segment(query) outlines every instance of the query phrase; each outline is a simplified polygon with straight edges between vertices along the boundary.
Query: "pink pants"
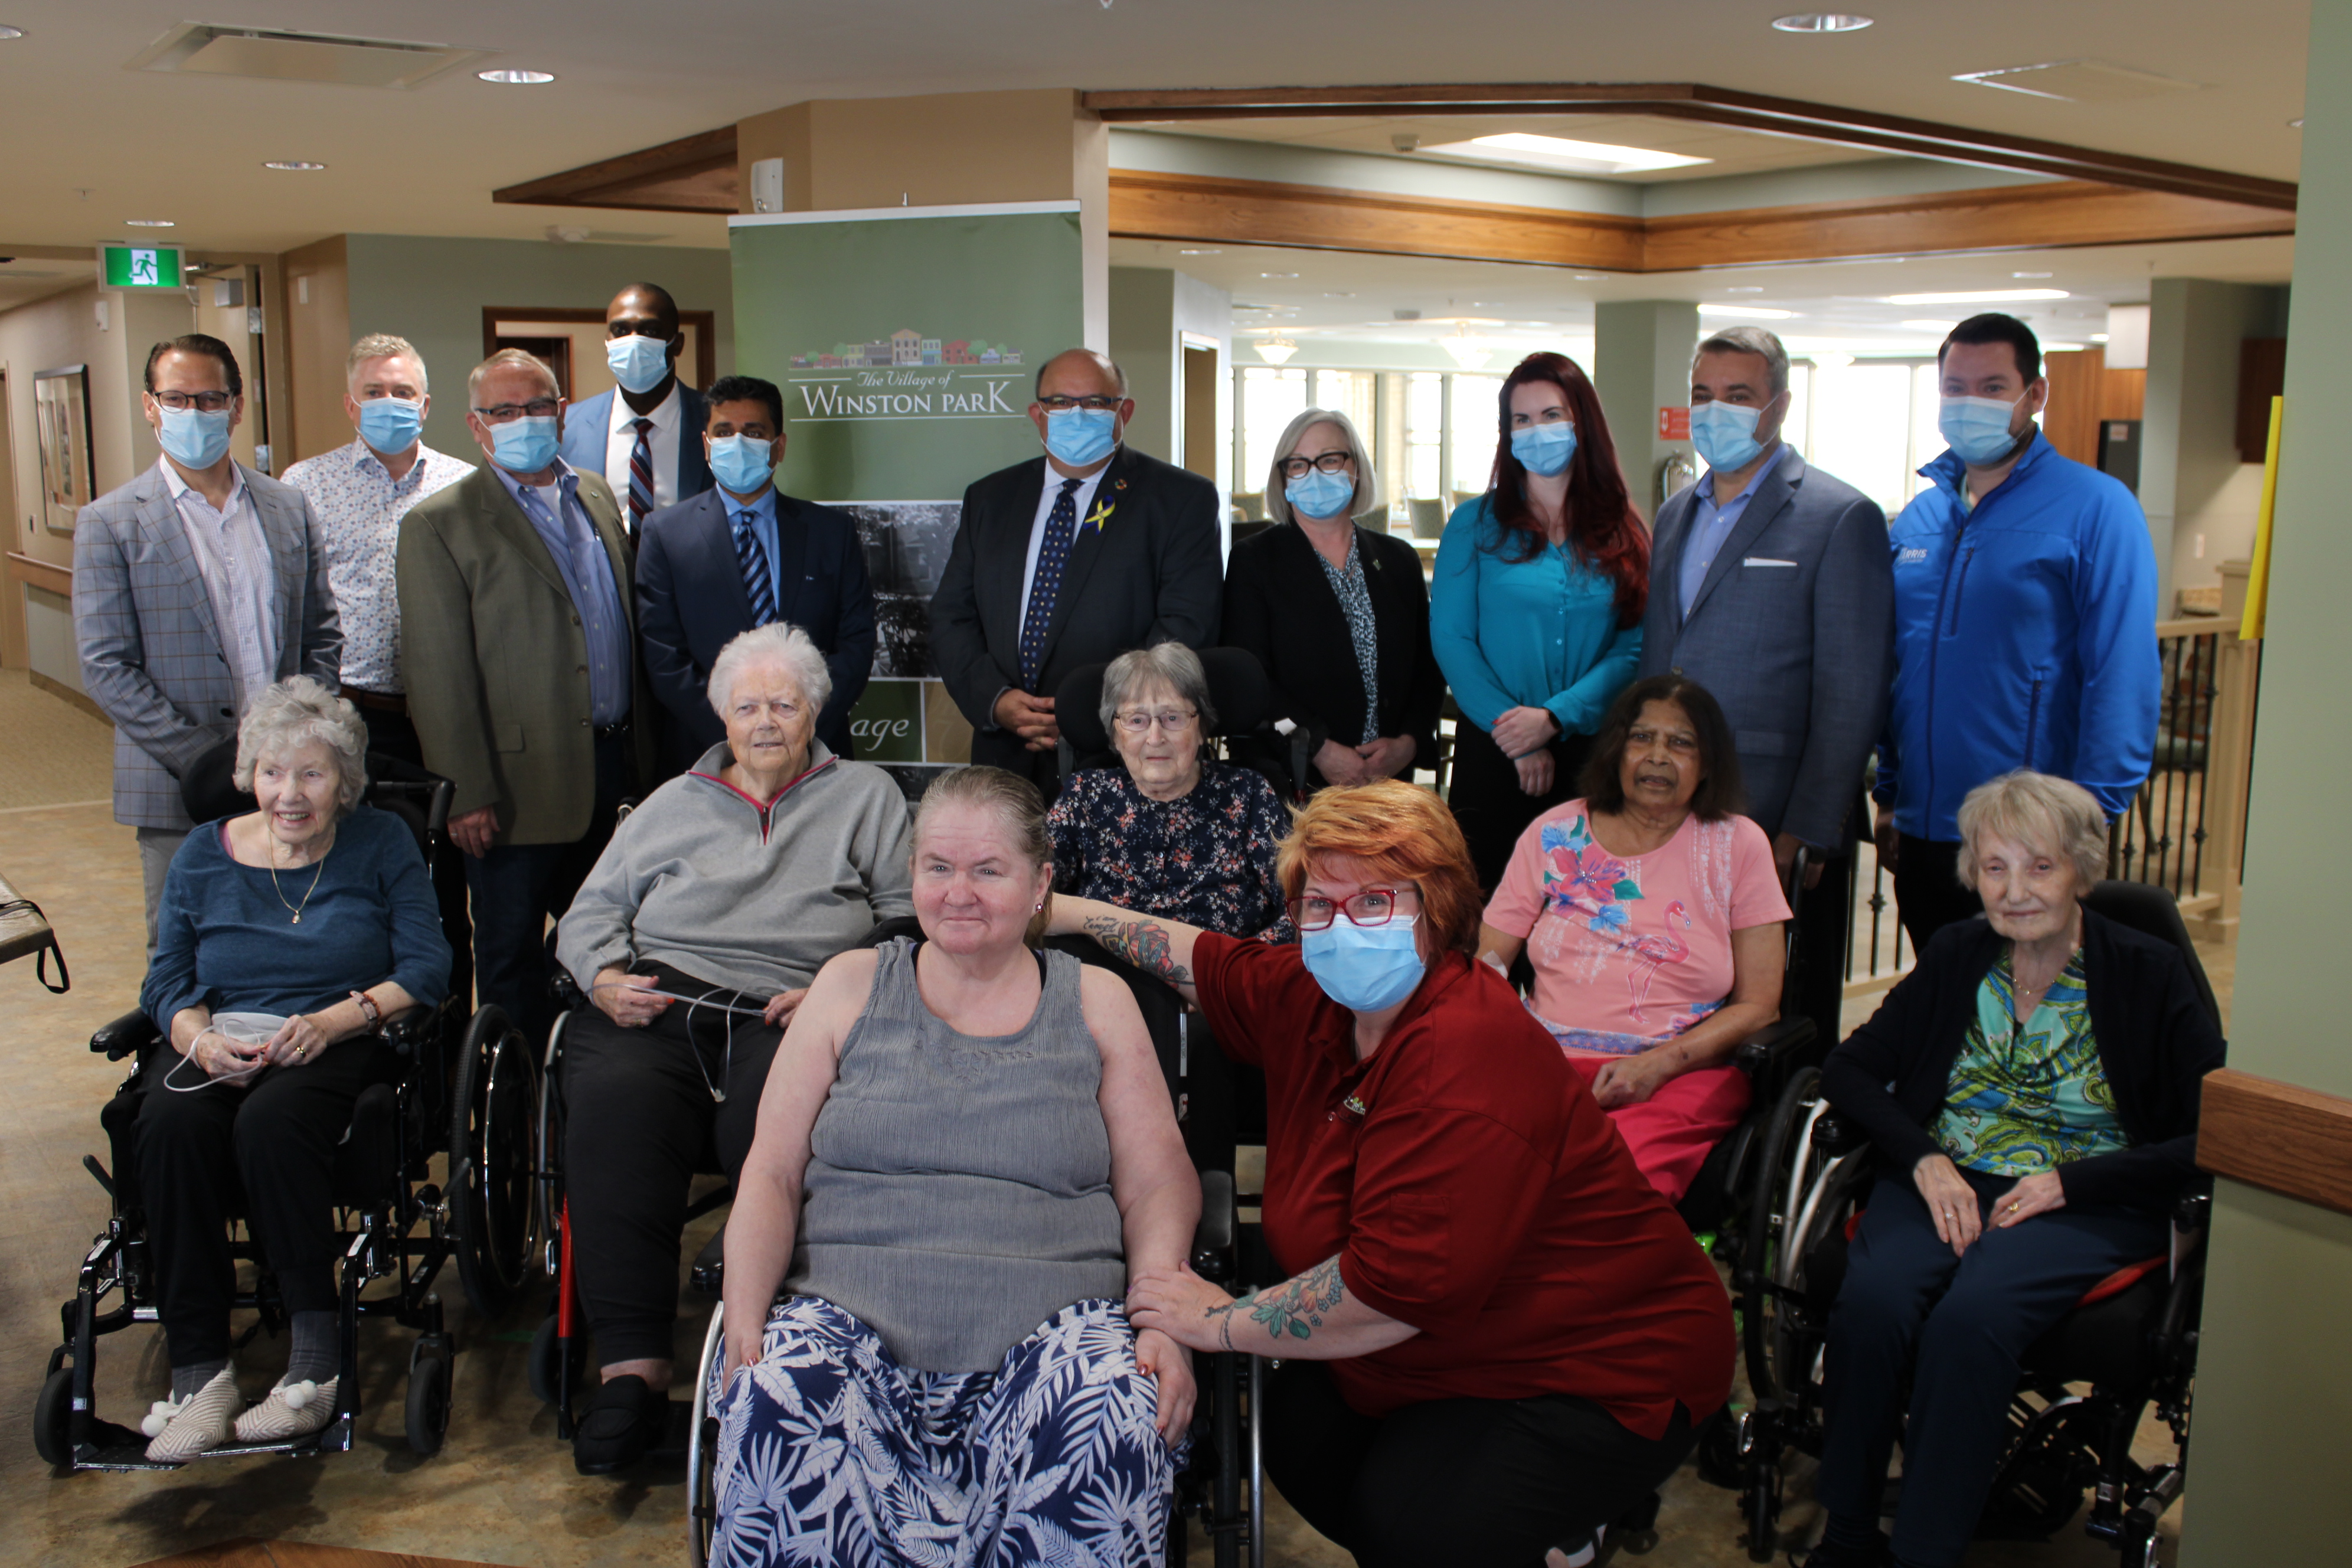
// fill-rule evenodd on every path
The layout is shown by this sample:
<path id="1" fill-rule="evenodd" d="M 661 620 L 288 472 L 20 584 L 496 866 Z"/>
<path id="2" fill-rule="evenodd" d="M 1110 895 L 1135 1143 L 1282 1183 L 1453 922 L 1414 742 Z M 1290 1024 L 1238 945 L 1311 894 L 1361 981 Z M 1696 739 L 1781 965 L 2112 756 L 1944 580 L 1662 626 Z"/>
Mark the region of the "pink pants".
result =
<path id="1" fill-rule="evenodd" d="M 1738 1125 L 1749 1102 L 1749 1080 L 1737 1067 L 1727 1064 L 1689 1071 L 1665 1083 L 1645 1102 L 1619 1107 L 1607 1112 L 1625 1142 L 1640 1172 L 1670 1202 L 1678 1203 L 1687 1191 L 1715 1143 Z M 1567 1058 L 1589 1087 L 1609 1057 L 1568 1054 Z"/>

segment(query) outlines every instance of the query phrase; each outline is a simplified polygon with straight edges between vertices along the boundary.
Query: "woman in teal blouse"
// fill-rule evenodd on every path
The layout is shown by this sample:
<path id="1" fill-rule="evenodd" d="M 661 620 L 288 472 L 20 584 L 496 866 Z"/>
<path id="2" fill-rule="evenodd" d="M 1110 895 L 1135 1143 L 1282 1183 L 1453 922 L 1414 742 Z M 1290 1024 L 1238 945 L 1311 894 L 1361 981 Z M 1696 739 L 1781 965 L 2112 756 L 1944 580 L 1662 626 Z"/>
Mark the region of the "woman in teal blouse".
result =
<path id="1" fill-rule="evenodd" d="M 1539 813 L 1571 797 L 1601 719 L 1635 673 L 1647 585 L 1649 544 L 1646 528 L 1632 504 L 1597 395 L 1581 369 L 1565 355 L 1539 352 L 1519 363 L 1499 394 L 1499 443 L 1488 493 L 1455 510 L 1439 548 L 1431 594 L 1433 647 L 1466 721 L 1457 727 L 1449 801 L 1467 841 L 1482 887 L 1492 892 L 1522 831 Z"/>

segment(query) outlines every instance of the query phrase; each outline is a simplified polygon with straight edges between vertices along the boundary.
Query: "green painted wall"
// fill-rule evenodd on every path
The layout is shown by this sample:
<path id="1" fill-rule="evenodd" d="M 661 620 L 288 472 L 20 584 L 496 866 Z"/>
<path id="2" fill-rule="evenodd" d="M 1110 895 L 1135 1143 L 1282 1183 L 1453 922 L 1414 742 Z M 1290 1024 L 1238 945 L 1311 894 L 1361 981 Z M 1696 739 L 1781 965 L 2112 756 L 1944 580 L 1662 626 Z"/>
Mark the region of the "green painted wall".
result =
<path id="1" fill-rule="evenodd" d="M 2352 1049 L 2347 1049 L 2341 981 L 2346 900 L 2342 858 L 2334 852 L 2352 777 L 2352 726 L 2346 723 L 2344 671 L 2352 666 L 2352 619 L 2342 607 L 2352 576 L 2352 531 L 2342 520 L 2341 452 L 2328 416 L 2341 396 L 2337 373 L 2352 344 L 2352 5 L 2312 7 L 2305 140 L 2286 379 L 2287 403 L 2232 1022 L 2231 1065 L 2251 1072 L 2352 1097 Z M 2183 1568 L 2318 1568 L 2352 1560 L 2343 1512 L 2352 1473 L 2352 1343 L 2344 1328 L 2352 1300 L 2352 1219 L 2223 1182 L 2217 1197 L 2187 1500 Z"/>
<path id="2" fill-rule="evenodd" d="M 482 357 L 482 312 L 485 308 L 604 308 L 622 286 L 641 279 L 659 283 L 674 295 L 682 310 L 713 310 L 718 374 L 734 370 L 731 258 L 725 249 L 356 235 L 347 236 L 351 331 L 355 336 L 380 331 L 405 337 L 418 348 L 432 373 L 436 397 L 423 439 L 438 449 L 470 458 L 477 449 L 464 425 L 463 377 Z"/>

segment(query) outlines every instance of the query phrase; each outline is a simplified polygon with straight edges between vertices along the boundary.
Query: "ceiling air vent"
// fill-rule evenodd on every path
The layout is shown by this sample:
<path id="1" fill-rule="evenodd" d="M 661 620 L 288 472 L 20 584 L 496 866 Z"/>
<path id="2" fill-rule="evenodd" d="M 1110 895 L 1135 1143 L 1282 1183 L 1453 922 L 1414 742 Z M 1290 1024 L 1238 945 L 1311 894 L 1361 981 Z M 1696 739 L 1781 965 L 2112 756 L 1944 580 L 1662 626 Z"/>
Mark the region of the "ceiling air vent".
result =
<path id="1" fill-rule="evenodd" d="M 2196 89 L 2203 85 L 2093 59 L 2073 59 L 1956 75 L 1953 80 L 2053 99 L 2092 103 L 2123 101 Z"/>
<path id="2" fill-rule="evenodd" d="M 370 88 L 409 89 L 446 70 L 488 57 L 490 51 L 446 46 L 186 22 L 175 27 L 127 64 L 128 69 L 207 74 Z"/>

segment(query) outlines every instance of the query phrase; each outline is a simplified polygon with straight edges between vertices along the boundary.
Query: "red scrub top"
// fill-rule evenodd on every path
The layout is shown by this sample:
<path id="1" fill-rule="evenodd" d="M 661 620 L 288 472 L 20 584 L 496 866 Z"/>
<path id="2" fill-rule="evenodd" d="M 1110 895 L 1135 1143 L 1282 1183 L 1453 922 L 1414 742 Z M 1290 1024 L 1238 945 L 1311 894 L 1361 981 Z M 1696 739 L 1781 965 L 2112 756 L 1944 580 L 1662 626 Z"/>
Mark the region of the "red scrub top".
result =
<path id="1" fill-rule="evenodd" d="M 1274 1258 L 1291 1276 L 1339 1255 L 1345 1287 L 1377 1310 L 1422 1331 L 1397 1346 L 1327 1363 L 1351 1408 L 1376 1417 L 1410 1404 L 1449 1398 L 1513 1399 L 1556 1393 L 1588 1398 L 1646 1439 L 1663 1436 L 1678 1401 L 1696 1423 L 1727 1403 L 1736 1354 L 1729 1301 L 1717 1275 L 1675 1213 L 1639 1173 L 1618 1134 L 1553 1041 L 1500 976 L 1455 952 L 1441 955 L 1370 1060 L 1355 1058 L 1352 1014 L 1328 999 L 1302 964 L 1299 949 L 1203 933 L 1193 946 L 1198 994 L 1223 1049 L 1265 1072 L 1269 1117 L 1264 1229 Z"/>

